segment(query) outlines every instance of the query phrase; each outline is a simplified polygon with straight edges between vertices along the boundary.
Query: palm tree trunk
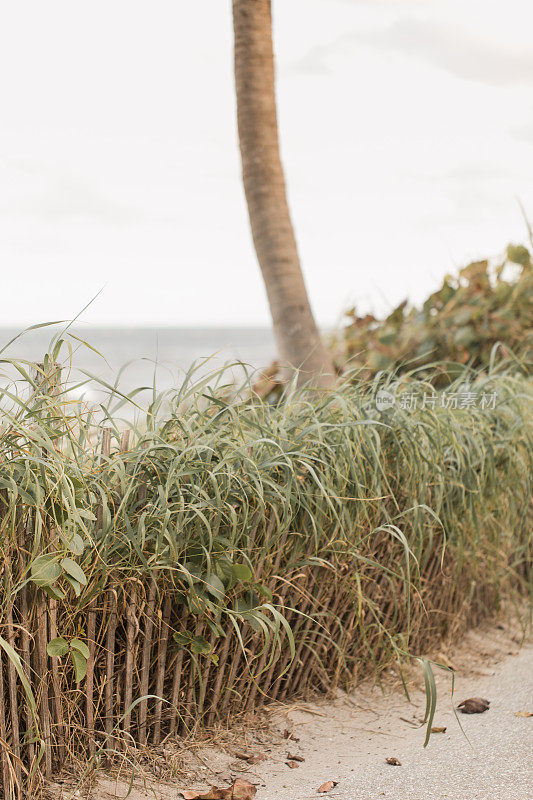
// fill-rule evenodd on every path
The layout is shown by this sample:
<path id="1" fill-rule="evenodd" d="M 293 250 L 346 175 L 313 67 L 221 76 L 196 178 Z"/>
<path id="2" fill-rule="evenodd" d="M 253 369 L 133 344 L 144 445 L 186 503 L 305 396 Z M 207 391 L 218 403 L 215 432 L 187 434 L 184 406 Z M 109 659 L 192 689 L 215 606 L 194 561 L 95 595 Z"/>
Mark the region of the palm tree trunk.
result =
<path id="1" fill-rule="evenodd" d="M 299 385 L 311 381 L 316 385 L 329 386 L 335 381 L 332 360 L 322 341 L 312 313 L 302 272 L 287 200 L 283 169 L 279 153 L 271 17 L 271 0 L 233 0 L 233 15 L 235 39 L 235 73 L 238 123 L 244 186 L 254 244 L 267 292 L 280 359 L 286 376 L 296 369 L 300 370 Z"/>

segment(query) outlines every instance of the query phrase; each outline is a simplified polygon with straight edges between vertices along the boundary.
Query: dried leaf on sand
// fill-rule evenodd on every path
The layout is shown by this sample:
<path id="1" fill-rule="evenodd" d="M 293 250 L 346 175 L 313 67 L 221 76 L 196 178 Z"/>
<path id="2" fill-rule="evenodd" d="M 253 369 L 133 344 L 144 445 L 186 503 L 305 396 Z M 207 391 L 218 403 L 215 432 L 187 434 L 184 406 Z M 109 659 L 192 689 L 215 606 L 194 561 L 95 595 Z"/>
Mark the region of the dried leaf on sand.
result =
<path id="1" fill-rule="evenodd" d="M 306 760 L 301 756 L 292 754 L 288 752 L 287 755 L 287 759 L 289 760 L 296 761 L 302 763 Z"/>
<path id="2" fill-rule="evenodd" d="M 255 786 L 247 781 L 238 778 L 230 787 L 213 787 L 206 793 L 201 792 L 194 790 L 183 789 L 178 791 L 178 794 L 182 796 L 185 800 L 253 800 L 257 790 Z"/>
<path id="3" fill-rule="evenodd" d="M 462 701 L 457 707 L 463 714 L 475 714 L 482 713 L 488 710 L 490 705 L 490 701 L 484 698 L 478 697 L 474 697 Z"/>
<path id="4" fill-rule="evenodd" d="M 339 782 L 330 780 L 322 784 L 317 790 L 318 793 L 323 794 L 328 792 L 335 787 L 338 783 Z"/>
<path id="5" fill-rule="evenodd" d="M 249 754 L 242 752 L 235 752 L 234 754 L 237 759 L 243 760 L 252 765 L 259 763 L 265 760 L 267 756 L 260 754 Z"/>

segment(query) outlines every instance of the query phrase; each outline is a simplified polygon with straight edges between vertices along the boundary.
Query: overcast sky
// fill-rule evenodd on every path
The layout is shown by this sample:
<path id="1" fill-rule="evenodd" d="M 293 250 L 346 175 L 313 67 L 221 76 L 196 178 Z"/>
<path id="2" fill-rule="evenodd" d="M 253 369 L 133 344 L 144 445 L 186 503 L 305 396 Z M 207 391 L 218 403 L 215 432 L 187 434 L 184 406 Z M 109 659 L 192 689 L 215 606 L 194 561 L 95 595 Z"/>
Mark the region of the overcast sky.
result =
<path id="1" fill-rule="evenodd" d="M 230 0 L 21 0 L 3 4 L 0 31 L 0 247 L 3 326 L 72 317 L 102 289 L 84 319 L 99 324 L 264 324 L 269 321 L 265 295 L 251 244 L 241 182 L 235 127 Z M 492 3 L 480 0 L 273 0 L 282 148 L 294 221 L 312 302 L 321 323 L 333 324 L 346 304 L 383 311 L 405 298 L 420 299 L 467 259 L 501 251 L 509 240 L 524 241 L 524 225 L 515 199 L 518 195 L 533 218 L 533 5 L 525 0 Z"/>

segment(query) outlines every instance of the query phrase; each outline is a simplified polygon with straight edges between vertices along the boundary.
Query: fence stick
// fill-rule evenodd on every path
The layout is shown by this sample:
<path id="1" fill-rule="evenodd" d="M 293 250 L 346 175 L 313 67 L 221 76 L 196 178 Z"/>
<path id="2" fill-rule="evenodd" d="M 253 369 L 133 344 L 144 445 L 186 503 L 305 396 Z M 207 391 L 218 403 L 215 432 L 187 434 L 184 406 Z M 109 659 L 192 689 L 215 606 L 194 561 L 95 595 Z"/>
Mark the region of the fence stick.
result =
<path id="1" fill-rule="evenodd" d="M 47 656 L 46 650 L 47 646 L 48 613 L 47 606 L 43 593 L 39 590 L 37 602 L 37 646 L 36 650 L 37 674 L 40 679 L 40 698 L 41 718 L 43 733 L 45 751 L 44 755 L 45 765 L 45 777 L 51 777 L 52 769 L 52 747 L 49 702 Z"/>
<path id="2" fill-rule="evenodd" d="M 19 721 L 19 713 L 17 693 L 17 677 L 15 668 L 10 659 L 7 662 L 9 689 L 9 698 L 11 718 L 12 734 L 13 741 L 12 744 L 13 753 L 15 758 L 15 778 L 20 786 L 21 780 L 21 766 L 20 761 L 21 755 Z M 13 620 L 13 604 L 11 600 L 6 614 L 7 630 L 7 639 L 12 648 L 16 650 Z"/>
<path id="3" fill-rule="evenodd" d="M 127 623 L 126 646 L 126 657 L 124 683 L 124 716 L 123 725 L 125 733 L 129 734 L 131 726 L 131 709 L 133 694 L 133 676 L 134 654 L 134 644 L 137 633 L 138 625 L 136 616 L 137 600 L 137 588 L 136 586 L 131 589 L 130 599 L 126 609 Z"/>
<path id="4" fill-rule="evenodd" d="M 1 740 L 0 744 L 1 754 L 1 766 L 3 793 L 5 798 L 11 798 L 11 784 L 9 772 L 9 759 L 7 751 L 6 711 L 3 660 L 3 655 L 0 651 L 0 734 Z"/>
<path id="5" fill-rule="evenodd" d="M 114 723 L 114 684 L 115 680 L 114 676 L 115 664 L 115 644 L 117 621 L 117 601 L 116 592 L 110 588 L 107 594 L 107 601 L 108 625 L 106 635 L 106 667 L 105 690 L 104 705 L 105 703 L 105 730 L 107 737 L 106 747 L 114 747 L 114 741 L 112 738 Z"/>
<path id="6" fill-rule="evenodd" d="M 96 754 L 96 745 L 94 735 L 94 673 L 96 645 L 95 640 L 96 616 L 94 601 L 89 606 L 87 620 L 87 639 L 89 651 L 89 658 L 87 662 L 87 669 L 85 686 L 86 690 L 86 723 L 89 740 L 89 752 L 91 759 Z"/>
<path id="7" fill-rule="evenodd" d="M 54 658 L 52 661 L 52 682 L 54 697 L 54 701 L 53 705 L 56 729 L 57 729 L 58 752 L 60 765 L 64 763 L 65 755 L 64 724 L 63 719 L 61 699 L 61 684 L 60 680 L 58 659 Z M 50 599 L 50 635 L 51 639 L 57 638 L 57 600 Z"/>
<path id="8" fill-rule="evenodd" d="M 157 662 L 157 671 L 155 693 L 157 697 L 154 716 L 154 726 L 153 741 L 155 745 L 159 744 L 161 735 L 161 723 L 163 699 L 165 675 L 166 658 L 169 635 L 169 622 L 172 602 L 170 595 L 167 595 L 164 603 L 161 624 L 159 640 Z"/>
<path id="9" fill-rule="evenodd" d="M 152 643 L 152 639 L 154 623 L 154 611 L 157 588 L 155 579 L 153 577 L 150 583 L 149 594 L 145 617 L 144 635 L 144 639 L 142 651 L 141 677 L 140 690 L 141 697 L 145 697 L 148 693 L 149 687 Z M 147 699 L 142 699 L 139 705 L 139 740 L 141 744 L 146 744 L 147 734 L 146 726 L 147 708 Z"/>

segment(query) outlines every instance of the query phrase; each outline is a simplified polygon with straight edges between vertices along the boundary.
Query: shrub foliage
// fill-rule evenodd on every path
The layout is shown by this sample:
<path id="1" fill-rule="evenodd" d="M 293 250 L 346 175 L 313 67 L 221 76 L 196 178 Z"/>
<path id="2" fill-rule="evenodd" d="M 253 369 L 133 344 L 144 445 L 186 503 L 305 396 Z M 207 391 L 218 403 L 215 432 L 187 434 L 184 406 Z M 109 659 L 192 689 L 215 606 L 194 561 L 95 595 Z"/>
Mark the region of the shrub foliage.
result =
<path id="1" fill-rule="evenodd" d="M 421 377 L 432 376 L 432 380 L 444 386 L 457 374 L 457 364 L 468 364 L 476 368 L 488 366 L 495 345 L 501 344 L 504 354 L 509 350 L 518 355 L 524 367 L 533 361 L 533 270 L 529 252 L 525 247 L 510 245 L 504 258 L 493 268 L 487 260 L 472 263 L 461 270 L 457 278 L 447 276 L 439 290 L 429 296 L 420 309 L 403 302 L 383 321 L 369 314 L 360 318 L 354 309 L 348 312 L 348 323 L 344 330 L 341 345 L 341 360 L 362 368 L 367 376 L 383 370 L 410 370 L 416 367 Z M 510 271 L 515 275 L 507 276 Z"/>

